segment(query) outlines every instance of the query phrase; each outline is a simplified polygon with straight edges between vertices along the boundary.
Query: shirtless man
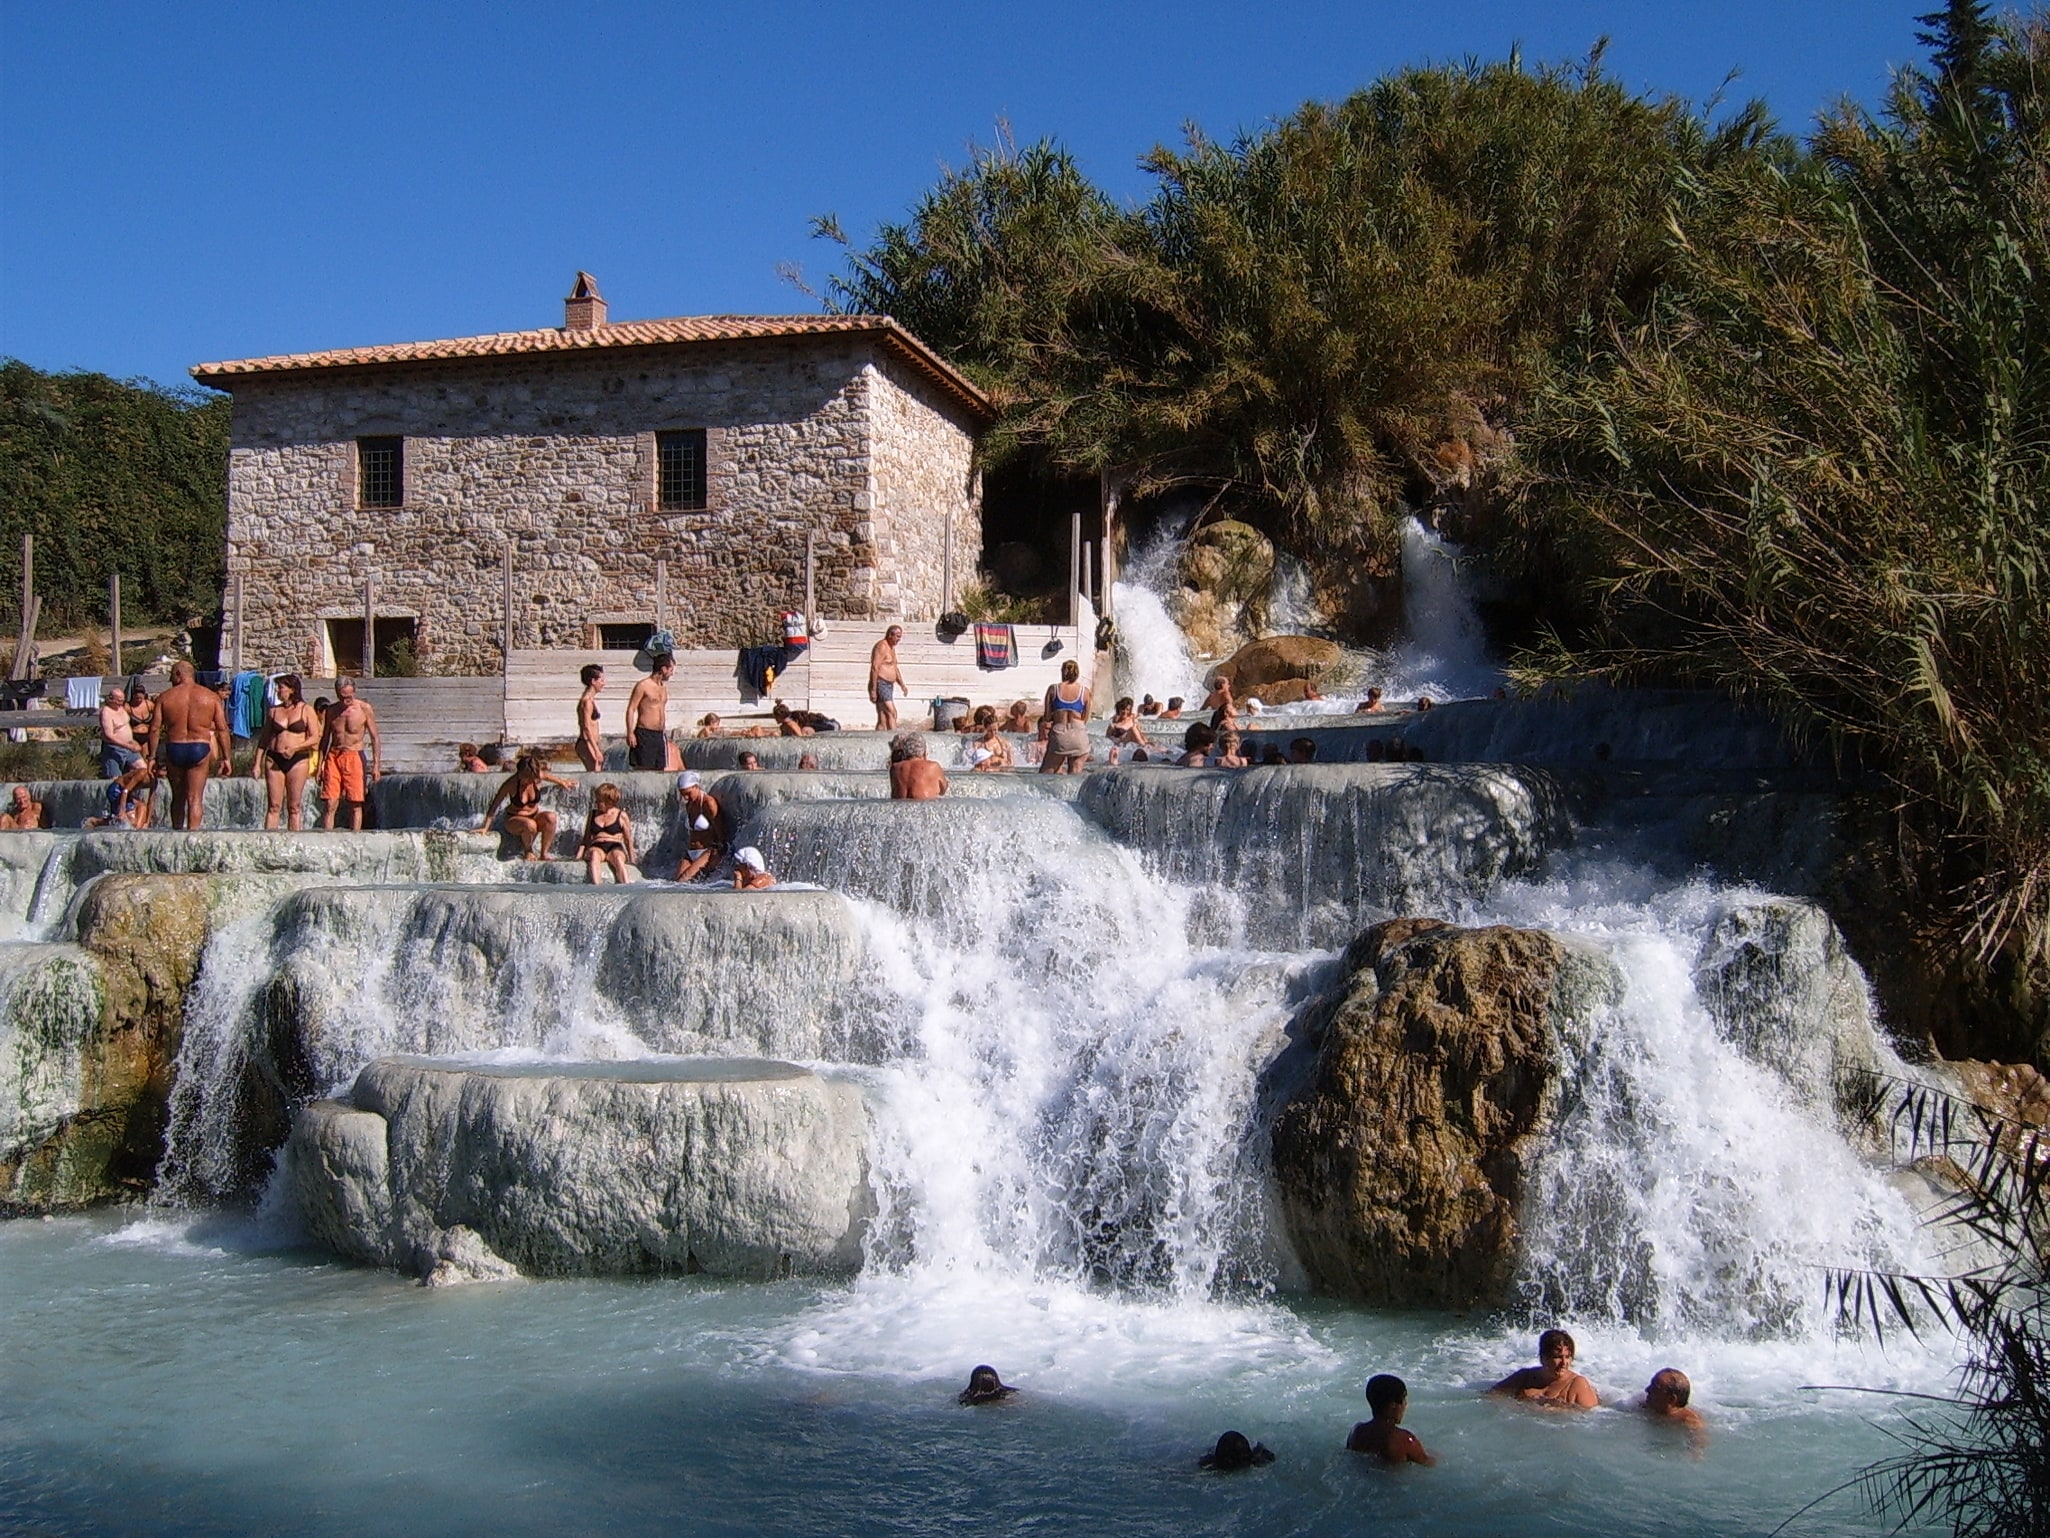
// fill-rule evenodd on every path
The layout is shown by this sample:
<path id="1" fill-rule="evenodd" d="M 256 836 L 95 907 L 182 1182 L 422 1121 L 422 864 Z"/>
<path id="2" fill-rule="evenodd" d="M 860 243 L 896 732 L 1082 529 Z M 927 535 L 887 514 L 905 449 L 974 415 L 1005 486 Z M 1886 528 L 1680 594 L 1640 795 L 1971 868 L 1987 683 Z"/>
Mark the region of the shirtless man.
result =
<path id="1" fill-rule="evenodd" d="M 923 737 L 917 733 L 905 733 L 892 740 L 890 768 L 891 799 L 921 800 L 935 799 L 945 794 L 949 782 L 941 766 L 927 756 Z"/>
<path id="2" fill-rule="evenodd" d="M 705 875 L 730 847 L 731 837 L 728 821 L 717 799 L 703 787 L 700 775 L 694 771 L 683 771 L 677 781 L 681 811 L 685 827 L 685 852 L 674 879 L 680 882 L 693 881 Z"/>
<path id="3" fill-rule="evenodd" d="M 103 779 L 117 779 L 140 759 L 141 751 L 133 733 L 133 726 L 123 689 L 117 686 L 107 693 L 99 710 L 99 722 L 102 741 L 100 761 Z"/>
<path id="4" fill-rule="evenodd" d="M 905 634 L 901 626 L 892 625 L 872 649 L 869 668 L 868 693 L 877 710 L 876 731 L 894 730 L 899 722 L 895 699 L 905 690 L 895 647 Z"/>
<path id="5" fill-rule="evenodd" d="M 577 732 L 576 752 L 585 769 L 590 772 L 600 772 L 603 767 L 603 753 L 599 723 L 598 696 L 604 688 L 605 674 L 602 665 L 589 664 L 582 669 L 580 675 L 583 691 L 576 708 Z"/>
<path id="6" fill-rule="evenodd" d="M 1684 1429 L 1698 1450 L 1706 1441 L 1706 1427 L 1701 1415 L 1690 1407 L 1691 1382 L 1683 1371 L 1668 1367 L 1655 1373 L 1644 1391 L 1642 1409 L 1656 1421 Z"/>
<path id="7" fill-rule="evenodd" d="M 1537 1346 L 1541 1366 L 1519 1369 L 1493 1386 L 1488 1392 L 1555 1409 L 1594 1409 L 1599 1403 L 1595 1390 L 1586 1378 L 1571 1369 L 1577 1351 L 1572 1337 L 1565 1330 L 1553 1329 L 1542 1332 Z"/>
<path id="8" fill-rule="evenodd" d="M 232 743 L 228 720 L 218 693 L 197 684 L 192 663 L 181 660 L 171 666 L 171 685 L 157 699 L 158 723 L 153 757 L 171 786 L 172 802 L 170 827 L 195 832 L 201 825 L 205 787 L 215 758 L 225 767 L 232 764 Z"/>
<path id="9" fill-rule="evenodd" d="M 42 829 L 48 826 L 49 818 L 45 804 L 35 800 L 27 786 L 18 784 L 13 791 L 7 809 L 0 813 L 0 830 L 23 831 Z"/>
<path id="10" fill-rule="evenodd" d="M 381 746 L 373 708 L 357 696 L 354 679 L 344 677 L 337 680 L 337 699 L 327 713 L 320 748 L 320 791 L 325 804 L 321 827 L 334 830 L 339 809 L 348 806 L 348 828 L 360 832 L 368 783 L 381 778 Z M 367 781 L 363 748 L 367 739 L 371 756 Z"/>
<path id="11" fill-rule="evenodd" d="M 1434 1461 L 1415 1435 L 1402 1427 L 1408 1399 L 1406 1384 L 1399 1377 L 1380 1373 L 1369 1380 L 1365 1391 L 1372 1415 L 1370 1421 L 1356 1424 L 1346 1442 L 1347 1450 L 1375 1455 L 1385 1462 L 1393 1464 L 1414 1463 L 1430 1466 Z"/>
<path id="12" fill-rule="evenodd" d="M 629 767 L 636 770 L 663 771 L 669 766 L 667 727 L 668 686 L 675 667 L 673 656 L 663 655 L 656 659 L 649 675 L 635 683 L 626 707 L 626 721 L 629 737 Z"/>

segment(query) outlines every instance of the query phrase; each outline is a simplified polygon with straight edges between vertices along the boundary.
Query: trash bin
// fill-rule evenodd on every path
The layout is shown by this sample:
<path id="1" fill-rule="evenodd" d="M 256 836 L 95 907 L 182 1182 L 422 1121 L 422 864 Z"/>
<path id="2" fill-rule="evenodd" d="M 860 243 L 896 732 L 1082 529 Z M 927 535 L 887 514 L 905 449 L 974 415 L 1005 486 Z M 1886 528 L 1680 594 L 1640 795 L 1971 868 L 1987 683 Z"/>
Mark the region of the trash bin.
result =
<path id="1" fill-rule="evenodd" d="M 942 732 L 953 730 L 958 722 L 968 713 L 969 701 L 965 698 L 943 698 L 935 697 L 932 701 L 933 730 Z"/>

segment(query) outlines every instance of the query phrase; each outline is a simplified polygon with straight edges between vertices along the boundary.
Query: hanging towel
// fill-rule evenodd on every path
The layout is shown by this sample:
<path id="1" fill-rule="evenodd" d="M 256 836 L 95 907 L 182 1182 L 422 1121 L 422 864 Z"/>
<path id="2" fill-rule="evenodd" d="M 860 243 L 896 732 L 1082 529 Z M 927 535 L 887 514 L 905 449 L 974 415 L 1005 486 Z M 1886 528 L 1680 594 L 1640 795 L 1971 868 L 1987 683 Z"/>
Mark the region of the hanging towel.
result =
<path id="1" fill-rule="evenodd" d="M 784 648 L 779 644 L 742 648 L 739 653 L 739 673 L 748 690 L 757 697 L 767 696 L 783 663 Z"/>
<path id="2" fill-rule="evenodd" d="M 235 674 L 230 691 L 230 723 L 233 736 L 250 739 L 258 734 L 262 726 L 267 682 L 262 672 L 247 671 Z"/>
<path id="3" fill-rule="evenodd" d="M 1014 627 L 1008 624 L 978 622 L 974 625 L 978 667 L 991 670 L 1011 668 L 1017 665 L 1017 652 Z"/>
<path id="4" fill-rule="evenodd" d="M 97 710 L 101 702 L 102 679 L 98 676 L 70 677 L 66 682 L 66 709 L 74 711 Z"/>

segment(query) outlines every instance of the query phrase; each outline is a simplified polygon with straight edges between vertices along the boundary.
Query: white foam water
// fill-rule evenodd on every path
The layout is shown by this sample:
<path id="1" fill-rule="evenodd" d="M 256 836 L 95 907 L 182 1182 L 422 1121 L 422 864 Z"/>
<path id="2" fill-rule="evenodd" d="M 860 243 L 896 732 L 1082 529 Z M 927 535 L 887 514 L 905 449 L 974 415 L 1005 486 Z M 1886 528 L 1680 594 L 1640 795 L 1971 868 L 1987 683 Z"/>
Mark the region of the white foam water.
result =
<path id="1" fill-rule="evenodd" d="M 1190 654 L 1186 637 L 1165 608 L 1188 522 L 1166 521 L 1136 551 L 1112 589 L 1117 631 L 1115 695 L 1130 695 L 1136 700 L 1150 693 L 1160 703 L 1182 696 L 1192 706 L 1200 704 L 1204 692 L 1202 676 Z"/>
<path id="2" fill-rule="evenodd" d="M 1502 670 L 1489 656 L 1484 630 L 1468 582 L 1460 571 L 1461 550 L 1411 516 L 1404 521 L 1401 537 L 1405 638 L 1385 655 L 1361 682 L 1381 686 L 1389 702 L 1406 704 L 1425 694 L 1436 700 L 1485 697 L 1503 682 Z"/>

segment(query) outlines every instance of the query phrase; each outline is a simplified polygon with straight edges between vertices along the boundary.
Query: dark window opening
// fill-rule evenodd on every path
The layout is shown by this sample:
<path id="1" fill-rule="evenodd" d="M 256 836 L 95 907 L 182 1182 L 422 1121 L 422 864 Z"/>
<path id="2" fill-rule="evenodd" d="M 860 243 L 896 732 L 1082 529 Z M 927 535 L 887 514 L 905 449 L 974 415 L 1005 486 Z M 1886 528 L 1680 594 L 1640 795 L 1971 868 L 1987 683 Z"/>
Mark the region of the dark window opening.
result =
<path id="1" fill-rule="evenodd" d="M 375 621 L 373 653 L 374 677 L 417 676 L 419 663 L 417 651 L 417 620 L 410 617 L 379 617 Z M 328 639 L 337 675 L 363 676 L 364 622 L 359 618 L 326 620 Z"/>
<path id="2" fill-rule="evenodd" d="M 596 626 L 600 649 L 611 651 L 639 651 L 652 636 L 655 628 L 652 623 L 632 622 L 628 623 L 601 623 Z"/>
<path id="3" fill-rule="evenodd" d="M 706 432 L 697 430 L 657 433 L 657 483 L 658 507 L 662 510 L 703 510 L 707 505 L 706 480 Z"/>
<path id="4" fill-rule="evenodd" d="M 366 508 L 395 508 L 403 505 L 404 489 L 402 441 L 395 436 L 357 439 L 359 506 Z"/>

